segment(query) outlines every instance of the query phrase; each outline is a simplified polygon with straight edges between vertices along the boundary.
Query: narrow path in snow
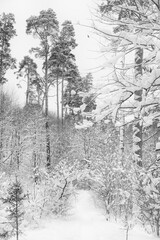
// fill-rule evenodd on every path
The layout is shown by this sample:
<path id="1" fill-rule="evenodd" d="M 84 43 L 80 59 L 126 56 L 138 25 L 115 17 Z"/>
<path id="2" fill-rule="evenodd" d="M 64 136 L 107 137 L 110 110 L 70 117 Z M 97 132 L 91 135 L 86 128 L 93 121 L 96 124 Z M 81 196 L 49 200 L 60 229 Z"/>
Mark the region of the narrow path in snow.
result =
<path id="1" fill-rule="evenodd" d="M 21 239 L 26 240 L 126 240 L 125 232 L 123 228 L 117 224 L 106 222 L 105 218 L 101 212 L 101 208 L 98 208 L 91 193 L 87 191 L 79 191 L 72 199 L 72 209 L 68 218 L 69 219 L 55 220 L 46 224 L 45 228 L 30 231 L 21 237 Z M 135 230 L 129 231 L 129 236 L 128 240 L 156 240 L 153 236 L 147 234 L 141 230 Z"/>

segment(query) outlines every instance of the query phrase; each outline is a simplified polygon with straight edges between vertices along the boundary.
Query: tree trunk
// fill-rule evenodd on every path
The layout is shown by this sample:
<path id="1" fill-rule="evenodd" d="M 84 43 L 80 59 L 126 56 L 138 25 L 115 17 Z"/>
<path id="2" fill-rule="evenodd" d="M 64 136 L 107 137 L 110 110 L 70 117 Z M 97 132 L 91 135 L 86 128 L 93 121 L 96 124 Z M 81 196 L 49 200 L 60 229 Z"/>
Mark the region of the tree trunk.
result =
<path id="1" fill-rule="evenodd" d="M 38 85 L 37 88 L 37 100 L 39 107 L 41 105 L 40 100 L 40 89 Z"/>
<path id="2" fill-rule="evenodd" d="M 158 134 L 157 134 L 154 139 L 156 144 L 156 161 L 159 162 L 160 160 L 160 136 L 159 132 L 160 130 L 160 123 L 158 120 L 157 125 L 157 130 Z M 158 135 L 158 138 L 157 136 Z"/>
<path id="3" fill-rule="evenodd" d="M 119 130 L 120 138 L 120 158 L 122 166 L 124 165 L 124 146 L 125 130 L 125 116 L 123 110 L 121 110 L 120 113 L 120 119 L 121 125 Z M 125 79 L 125 53 L 122 59 L 122 69 L 123 69 L 121 73 L 123 79 L 124 77 Z"/>
<path id="4" fill-rule="evenodd" d="M 18 213 L 19 215 L 18 210 L 18 201 L 17 190 L 16 193 L 16 217 L 15 215 L 16 219 L 15 218 L 16 222 L 16 240 L 20 239 L 19 238 L 19 226 Z"/>
<path id="5" fill-rule="evenodd" d="M 159 226 L 160 228 L 159 223 L 159 209 L 158 211 L 157 209 L 158 213 L 157 215 L 158 215 L 156 219 L 155 217 L 156 227 L 156 234 L 159 238 L 160 233 Z"/>
<path id="6" fill-rule="evenodd" d="M 121 163 L 123 166 L 124 158 L 124 143 L 125 129 L 125 117 L 123 113 L 122 113 L 120 117 L 121 117 L 121 125 L 119 130 L 120 138 L 120 151 Z"/>
<path id="7" fill-rule="evenodd" d="M 63 128 L 64 120 L 64 111 L 63 113 L 64 107 L 64 67 L 63 65 L 62 74 L 62 88 L 61 92 L 62 90 L 61 95 L 61 118 L 62 126 Z"/>
<path id="8" fill-rule="evenodd" d="M 4 85 L 0 84 L 0 159 L 2 162 L 3 156 L 3 139 L 4 135 L 3 137 L 4 133 L 4 99 L 3 86 Z"/>
<path id="9" fill-rule="evenodd" d="M 142 167 L 142 129 L 141 108 L 139 108 L 139 106 L 142 100 L 142 90 L 138 90 L 134 92 L 134 97 L 136 104 L 136 108 L 134 112 L 134 118 L 135 122 L 133 128 L 133 146 L 134 158 L 134 162 L 140 167 Z M 143 53 L 143 49 L 141 48 L 137 48 L 135 54 L 135 81 L 137 82 L 141 81 L 142 71 Z"/>
<path id="10" fill-rule="evenodd" d="M 46 53 L 45 62 L 45 113 L 46 121 L 45 125 L 46 133 L 46 165 L 48 169 L 49 169 L 51 165 L 50 152 L 50 138 L 49 129 L 48 114 L 48 53 Z"/>
<path id="11" fill-rule="evenodd" d="M 17 144 L 16 143 L 17 147 L 16 145 L 17 150 L 16 151 L 16 156 L 17 168 L 19 171 L 20 165 L 20 143 L 21 145 L 20 140 L 21 142 L 20 132 L 16 131 L 15 134 L 16 134 Z"/>
<path id="12" fill-rule="evenodd" d="M 30 104 L 29 103 L 29 94 L 30 82 L 29 75 L 29 71 L 28 69 L 27 76 L 27 84 L 26 97 L 26 105 Z"/>
<path id="13" fill-rule="evenodd" d="M 37 148 L 36 150 L 37 142 L 37 133 L 35 128 L 34 134 L 33 149 L 33 160 L 34 174 L 34 181 L 36 185 L 38 179 L 37 178 L 37 164 L 38 166 L 37 161 Z"/>
<path id="14" fill-rule="evenodd" d="M 59 131 L 59 80 L 58 82 L 59 78 L 58 73 L 57 74 L 56 84 L 57 90 L 56 88 L 57 94 L 57 127 Z"/>

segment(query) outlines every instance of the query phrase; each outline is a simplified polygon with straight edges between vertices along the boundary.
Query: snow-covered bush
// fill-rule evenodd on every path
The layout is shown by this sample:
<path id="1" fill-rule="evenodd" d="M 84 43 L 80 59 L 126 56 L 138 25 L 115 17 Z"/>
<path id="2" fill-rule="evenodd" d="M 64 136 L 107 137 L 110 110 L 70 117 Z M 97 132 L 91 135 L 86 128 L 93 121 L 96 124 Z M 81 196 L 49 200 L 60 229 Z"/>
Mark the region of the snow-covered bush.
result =
<path id="1" fill-rule="evenodd" d="M 140 212 L 139 217 L 141 221 L 146 228 L 147 228 L 149 225 L 153 232 L 156 232 L 157 236 L 159 236 L 160 222 L 160 173 L 159 169 L 160 167 L 158 164 L 154 164 L 151 166 L 145 171 L 141 172 L 140 175 L 139 179 L 140 183 L 137 189 L 138 193 L 139 191 L 138 198 L 138 202 L 137 202 L 139 209 Z"/>
<path id="2" fill-rule="evenodd" d="M 28 200 L 26 204 L 26 220 L 36 226 L 42 217 L 43 218 L 63 215 L 67 214 L 68 208 L 69 208 L 69 204 L 68 200 L 71 194 L 73 194 L 74 188 L 72 182 L 76 179 L 76 175 L 72 168 L 68 166 L 65 161 L 59 163 L 49 174 L 46 169 L 39 169 L 39 181 L 36 183 L 32 182 L 32 186 L 28 190 Z"/>
<path id="3" fill-rule="evenodd" d="M 9 180 L 7 175 L 5 173 L 1 173 L 0 176 L 0 236 L 5 238 L 8 237 L 8 233 L 11 232 L 11 227 L 8 223 L 7 217 L 7 213 L 6 208 L 7 208 L 3 203 L 2 198 L 7 195 L 7 188 L 9 184 Z"/>

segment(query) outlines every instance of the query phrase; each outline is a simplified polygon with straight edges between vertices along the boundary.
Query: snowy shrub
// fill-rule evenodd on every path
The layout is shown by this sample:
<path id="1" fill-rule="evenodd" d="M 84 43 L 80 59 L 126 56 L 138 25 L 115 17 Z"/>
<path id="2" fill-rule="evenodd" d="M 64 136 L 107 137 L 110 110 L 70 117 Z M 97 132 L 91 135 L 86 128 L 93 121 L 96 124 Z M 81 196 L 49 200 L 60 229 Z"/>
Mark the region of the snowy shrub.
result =
<path id="1" fill-rule="evenodd" d="M 6 220 L 4 228 L 2 231 L 1 235 L 4 236 L 11 236 L 16 235 L 16 239 L 18 240 L 19 239 L 19 235 L 21 232 L 21 225 L 22 221 L 24 218 L 24 208 L 23 203 L 26 197 L 24 193 L 23 192 L 22 186 L 19 180 L 18 181 L 16 176 L 16 179 L 7 186 L 7 191 L 5 195 L 1 197 L 2 202 L 6 212 L 6 217 L 5 215 Z"/>
<path id="2" fill-rule="evenodd" d="M 66 162 L 61 162 L 61 166 L 60 168 L 60 164 L 50 173 L 49 173 L 44 169 L 40 169 L 39 172 L 39 182 L 37 183 L 32 183 L 32 187 L 30 187 L 28 196 L 28 200 L 26 203 L 26 218 L 28 222 L 34 226 L 37 226 L 41 218 L 43 218 L 63 215 L 67 214 L 67 212 L 69 208 L 69 204 L 68 200 L 70 196 L 73 192 L 73 185 L 72 183 L 76 176 L 74 172 L 68 172 L 71 170 L 66 168 L 65 163 Z"/>
<path id="3" fill-rule="evenodd" d="M 5 173 L 1 173 L 0 178 L 0 236 L 3 237 L 8 237 L 8 233 L 11 231 L 11 227 L 8 223 L 7 216 L 7 210 L 6 212 L 7 207 L 3 204 L 2 198 L 7 195 L 7 188 L 9 184 L 9 180 Z"/>
<path id="4" fill-rule="evenodd" d="M 159 167 L 157 164 L 153 164 L 152 166 L 140 175 L 140 182 L 139 187 L 137 190 L 139 193 L 138 204 L 140 211 L 140 215 L 139 217 L 142 222 L 144 226 L 150 225 L 151 228 L 153 232 L 156 232 L 157 236 L 159 236 L 160 220 L 160 176 Z"/>

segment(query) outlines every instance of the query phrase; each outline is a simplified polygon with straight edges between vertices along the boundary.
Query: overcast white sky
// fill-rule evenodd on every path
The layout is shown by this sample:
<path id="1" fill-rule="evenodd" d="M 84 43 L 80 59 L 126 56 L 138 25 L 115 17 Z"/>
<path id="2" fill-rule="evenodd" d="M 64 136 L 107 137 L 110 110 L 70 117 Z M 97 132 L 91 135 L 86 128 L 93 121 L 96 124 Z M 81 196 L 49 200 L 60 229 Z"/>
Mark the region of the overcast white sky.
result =
<path id="1" fill-rule="evenodd" d="M 28 54 L 29 49 L 38 43 L 32 37 L 25 34 L 26 26 L 26 20 L 32 15 L 38 15 L 41 10 L 45 10 L 49 8 L 53 9 L 57 15 L 57 18 L 60 24 L 65 20 L 71 20 L 74 26 L 76 35 L 76 39 L 78 46 L 75 52 L 78 66 L 82 76 L 88 72 L 96 71 L 94 69 L 99 63 L 98 57 L 96 53 L 99 49 L 98 44 L 94 39 L 94 35 L 91 34 L 89 29 L 81 26 L 77 24 L 78 22 L 89 25 L 92 17 L 93 17 L 91 13 L 95 7 L 96 0 L 0 0 L 0 7 L 1 11 L 0 14 L 3 12 L 7 13 L 11 12 L 15 15 L 16 23 L 17 37 L 13 38 L 11 46 L 12 50 L 12 54 L 17 60 L 17 62 L 21 61 L 25 55 L 29 55 Z M 12 75 L 12 80 L 9 84 L 9 86 L 15 89 L 16 81 L 15 77 Z M 25 97 L 21 94 L 21 90 L 18 90 L 18 94 L 21 99 Z"/>

